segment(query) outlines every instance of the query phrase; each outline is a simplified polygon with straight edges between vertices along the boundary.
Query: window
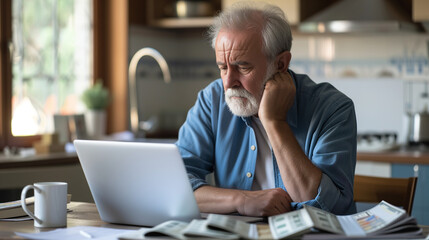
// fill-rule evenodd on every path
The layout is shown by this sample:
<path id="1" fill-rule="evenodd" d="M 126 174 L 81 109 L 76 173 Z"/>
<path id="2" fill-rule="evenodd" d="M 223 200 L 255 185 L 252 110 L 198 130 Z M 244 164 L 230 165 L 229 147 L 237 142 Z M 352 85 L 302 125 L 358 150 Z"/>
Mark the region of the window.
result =
<path id="1" fill-rule="evenodd" d="M 81 111 L 84 106 L 76 102 L 80 101 L 80 93 L 95 79 L 102 79 L 104 85 L 110 89 L 114 100 L 108 110 L 107 133 L 123 131 L 128 129 L 127 96 L 127 81 L 123 81 L 127 76 L 128 50 L 128 1 L 102 0 L 0 0 L 0 143 L 0 151 L 4 146 L 22 147 L 31 146 L 33 142 L 41 138 L 37 133 L 48 132 L 52 129 L 52 119 L 48 113 L 68 114 Z M 32 59 L 25 62 L 23 76 L 16 76 L 16 63 L 19 49 L 13 45 L 13 20 L 12 13 L 20 2 L 24 10 L 29 3 L 35 7 L 39 7 L 35 21 L 41 21 L 41 15 L 48 11 L 50 17 L 55 16 L 58 26 L 51 24 L 51 28 L 57 28 L 56 31 L 37 32 L 37 35 L 29 36 L 33 39 L 37 37 L 58 34 L 57 41 L 50 45 L 49 50 L 43 52 L 32 49 L 26 51 L 32 51 L 30 56 L 48 59 L 49 55 L 57 58 L 51 57 L 50 69 L 48 63 L 42 63 Z M 35 135 L 16 134 L 12 136 L 12 104 L 15 108 L 22 101 L 18 101 L 19 93 L 31 99 L 20 105 L 31 105 L 40 116 L 47 116 L 47 124 L 37 130 Z M 65 21 L 58 12 L 64 10 L 65 4 L 70 2 L 74 3 L 69 9 L 77 12 L 74 14 L 70 14 Z M 62 41 L 67 38 L 73 39 L 67 43 L 73 43 L 74 49 L 67 53 Z M 76 41 L 88 41 L 88 48 L 76 47 Z M 82 33 L 83 26 L 87 24 L 92 27 L 91 32 Z M 52 13 L 52 6 L 57 9 L 56 14 Z M 67 31 L 71 29 L 79 29 L 71 33 Z M 88 16 L 93 18 L 88 23 Z M 85 54 L 85 58 L 78 54 Z M 29 64 L 33 62 L 33 68 Z M 39 111 L 45 111 L 42 115 Z M 74 64 L 72 67 L 68 63 Z"/>
<path id="2" fill-rule="evenodd" d="M 91 40 L 92 33 L 91 14 L 91 1 L 85 0 L 12 0 L 12 41 L 11 46 L 12 58 L 12 115 L 11 130 L 13 136 L 26 136 L 54 132 L 53 114 L 75 114 L 83 111 L 83 107 L 80 101 L 79 97 L 83 90 L 89 86 L 92 77 L 91 68 L 92 51 Z"/>
<path id="3" fill-rule="evenodd" d="M 84 106 L 80 100 L 81 93 L 91 84 L 93 77 L 93 28 L 93 0 L 1 0 L 0 13 L 0 31 L 1 49 L 0 71 L 2 114 L 1 147 L 9 144 L 17 146 L 22 145 L 27 145 L 41 134 L 54 132 L 53 118 L 54 114 L 72 114 L 84 112 Z"/>

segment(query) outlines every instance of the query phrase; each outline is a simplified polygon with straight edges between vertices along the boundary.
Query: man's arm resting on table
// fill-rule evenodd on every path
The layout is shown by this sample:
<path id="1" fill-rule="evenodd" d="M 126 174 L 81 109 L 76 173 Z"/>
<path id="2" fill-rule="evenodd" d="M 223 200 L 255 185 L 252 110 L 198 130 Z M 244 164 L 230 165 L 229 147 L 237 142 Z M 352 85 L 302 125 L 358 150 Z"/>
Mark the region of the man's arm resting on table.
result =
<path id="1" fill-rule="evenodd" d="M 227 189 L 209 186 L 206 185 L 199 188 L 194 191 L 195 196 L 200 210 L 202 212 L 218 213 L 223 214 L 238 212 L 240 214 L 248 216 L 271 216 L 287 212 L 291 210 L 291 206 L 290 204 L 292 200 L 287 192 L 280 188 L 256 191 L 252 191 L 231 189 Z"/>

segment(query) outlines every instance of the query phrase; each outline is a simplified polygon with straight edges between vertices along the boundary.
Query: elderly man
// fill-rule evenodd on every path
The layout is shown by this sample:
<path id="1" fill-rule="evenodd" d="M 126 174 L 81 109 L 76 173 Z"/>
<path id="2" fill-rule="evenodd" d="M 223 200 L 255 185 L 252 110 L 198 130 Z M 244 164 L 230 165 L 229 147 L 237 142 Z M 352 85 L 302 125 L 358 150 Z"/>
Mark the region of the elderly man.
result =
<path id="1" fill-rule="evenodd" d="M 353 181 L 356 158 L 356 121 L 353 101 L 327 83 L 315 84 L 308 76 L 295 73 L 288 68 L 291 58 L 290 52 L 292 40 L 290 27 L 286 20 L 283 12 L 276 6 L 266 5 L 262 8 L 250 6 L 235 6 L 225 11 L 218 16 L 210 30 L 221 79 L 216 80 L 199 93 L 197 101 L 188 114 L 186 121 L 180 130 L 177 144 L 184 160 L 200 211 L 218 213 L 230 213 L 237 212 L 242 215 L 259 216 L 270 216 L 301 208 L 304 203 L 338 214 L 350 214 L 356 211 L 353 199 Z M 210 186 L 205 180 L 206 175 L 214 171 L 216 186 Z"/>

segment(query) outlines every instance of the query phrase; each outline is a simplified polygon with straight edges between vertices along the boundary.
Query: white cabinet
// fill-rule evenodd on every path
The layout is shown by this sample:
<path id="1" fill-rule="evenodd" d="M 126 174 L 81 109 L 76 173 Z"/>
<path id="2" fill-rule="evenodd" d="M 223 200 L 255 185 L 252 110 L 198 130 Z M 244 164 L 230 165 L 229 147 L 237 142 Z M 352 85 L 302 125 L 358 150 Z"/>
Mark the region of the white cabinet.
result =
<path id="1" fill-rule="evenodd" d="M 288 20 L 291 25 L 295 26 L 316 13 L 336 2 L 336 0 L 253 0 L 253 2 L 262 2 L 271 4 L 279 6 L 285 13 Z M 228 8 L 233 4 L 242 0 L 222 0 L 222 9 Z"/>
<path id="2" fill-rule="evenodd" d="M 183 18 L 172 16 L 168 13 L 168 9 L 177 2 L 174 0 L 149 0 L 145 1 L 137 0 L 129 0 L 130 6 L 129 5 L 131 23 L 163 28 L 203 28 L 209 26 L 213 20 L 213 16 L 201 17 L 195 17 Z M 287 18 L 292 26 L 298 24 L 305 19 L 336 1 L 337 0 L 256 0 L 251 1 L 254 2 L 263 2 L 273 4 L 279 6 L 285 13 Z M 213 0 L 208 2 L 212 4 L 214 10 L 213 15 L 220 10 L 228 8 L 233 4 L 243 0 Z"/>
<path id="3" fill-rule="evenodd" d="M 169 15 L 169 9 L 175 4 L 176 0 L 149 0 L 145 1 L 137 0 L 129 0 L 129 7 L 130 23 L 155 27 L 166 28 L 203 28 L 209 26 L 212 22 L 212 16 L 202 17 L 197 17 L 181 18 Z M 263 2 L 279 6 L 285 13 L 287 18 L 292 26 L 295 26 L 316 13 L 329 6 L 337 2 L 337 0 L 253 0 L 253 2 Z M 412 5 L 412 10 L 413 20 L 417 22 L 429 22 L 429 0 L 413 0 Z M 211 0 L 210 2 L 213 7 L 214 13 L 227 8 L 234 4 L 243 0 Z"/>
<path id="4" fill-rule="evenodd" d="M 369 161 L 358 160 L 356 164 L 355 173 L 357 175 L 373 176 L 380 177 L 391 177 L 391 168 L 392 168 L 390 163 L 386 163 Z"/>
<path id="5" fill-rule="evenodd" d="M 429 21 L 429 1 L 427 0 L 413 0 L 412 7 L 413 5 L 412 13 L 413 11 L 413 20 L 416 22 Z"/>
<path id="6" fill-rule="evenodd" d="M 141 6 L 141 8 L 146 8 L 146 22 L 148 26 L 154 27 L 175 29 L 188 28 L 202 28 L 207 27 L 211 24 L 213 20 L 213 16 L 196 17 L 178 17 L 173 15 L 174 7 L 177 1 L 173 0 L 149 0 L 145 1 L 135 0 L 130 0 L 130 17 L 133 19 L 141 15 L 135 7 Z M 220 0 L 211 0 L 213 1 L 208 1 L 211 5 L 213 11 L 213 15 L 218 11 L 221 10 L 221 5 Z"/>
<path id="7" fill-rule="evenodd" d="M 263 2 L 279 6 L 285 13 L 288 20 L 291 25 L 295 25 L 299 23 L 301 18 L 300 13 L 300 5 L 301 1 L 299 0 L 254 0 L 254 2 Z M 237 2 L 240 2 L 242 0 L 222 0 L 222 8 L 225 9 L 229 7 L 233 4 Z"/>

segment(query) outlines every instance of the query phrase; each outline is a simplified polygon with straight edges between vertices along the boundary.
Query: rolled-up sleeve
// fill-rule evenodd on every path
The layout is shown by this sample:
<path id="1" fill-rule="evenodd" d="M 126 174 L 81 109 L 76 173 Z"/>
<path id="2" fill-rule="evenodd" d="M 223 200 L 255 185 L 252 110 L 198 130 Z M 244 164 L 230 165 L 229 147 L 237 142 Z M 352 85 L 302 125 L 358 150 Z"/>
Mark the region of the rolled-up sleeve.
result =
<path id="1" fill-rule="evenodd" d="M 300 208 L 304 204 L 315 206 L 335 214 L 349 214 L 357 212 L 353 198 L 353 188 L 354 174 L 356 162 L 356 120 L 354 106 L 352 100 L 338 102 L 331 107 L 332 111 L 326 111 L 321 115 L 321 119 L 313 133 L 314 139 L 310 142 L 314 144 L 307 148 L 309 159 L 323 172 L 317 196 L 312 200 L 306 202 L 296 203 L 295 207 Z"/>
<path id="2" fill-rule="evenodd" d="M 298 209 L 303 207 L 303 205 L 310 205 L 328 211 L 335 213 L 336 203 L 338 202 L 333 199 L 342 199 L 341 193 L 336 186 L 332 181 L 326 174 L 322 174 L 321 182 L 320 182 L 317 195 L 314 199 L 308 201 L 302 202 L 296 202 L 292 203 L 293 209 Z M 355 210 L 350 210 L 351 213 L 355 212 Z M 345 212 L 340 212 L 343 214 Z"/>

